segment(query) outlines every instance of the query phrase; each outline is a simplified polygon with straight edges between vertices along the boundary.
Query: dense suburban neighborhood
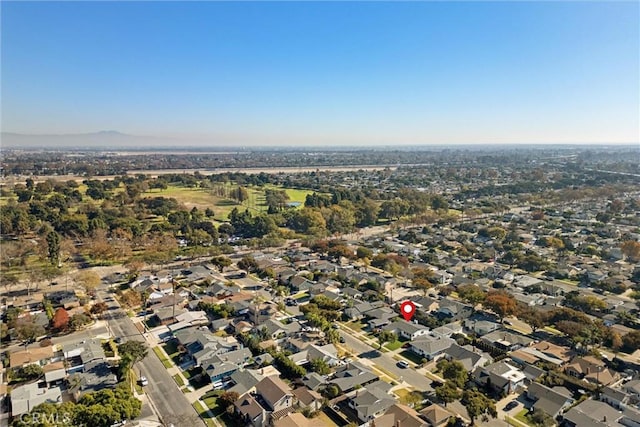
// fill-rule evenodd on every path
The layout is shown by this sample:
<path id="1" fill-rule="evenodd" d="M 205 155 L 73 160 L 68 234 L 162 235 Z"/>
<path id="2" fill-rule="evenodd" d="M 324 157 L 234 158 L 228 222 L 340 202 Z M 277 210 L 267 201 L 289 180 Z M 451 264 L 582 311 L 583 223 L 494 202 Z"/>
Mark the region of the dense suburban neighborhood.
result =
<path id="1" fill-rule="evenodd" d="M 304 206 L 288 205 L 266 189 L 268 214 L 235 209 L 213 226 L 194 206 L 154 213 L 148 233 L 160 231 L 159 218 L 165 217 L 176 230 L 169 257 L 134 259 L 144 249 L 126 246 L 142 239 L 121 216 L 116 227 L 102 227 L 90 213 L 86 241 L 70 232 L 78 250 L 64 262 L 80 266 L 75 273 L 37 280 L 28 275 L 3 280 L 2 421 L 14 425 L 121 425 L 299 427 L 333 426 L 420 427 L 480 425 L 640 427 L 640 266 L 640 195 L 636 178 L 623 176 L 617 192 L 569 189 L 555 200 L 508 198 L 507 193 L 482 195 L 489 179 L 507 179 L 508 169 L 477 169 L 464 185 L 457 181 L 464 166 L 440 182 L 432 180 L 425 200 L 397 184 L 419 176 L 415 167 L 379 172 L 325 173 L 325 186 L 340 185 L 338 192 L 311 188 L 305 195 Z M 339 226 L 349 209 L 364 216 L 347 196 L 365 184 L 395 196 L 376 201 L 373 220 Z M 64 227 L 78 229 L 78 215 L 60 211 L 63 219 L 41 234 L 47 243 L 42 257 L 62 269 Z M 269 214 L 284 218 L 278 238 L 267 244 L 268 234 L 248 238 Z M 560 182 L 559 171 L 568 165 L 551 164 L 549 172 L 536 163 L 531 168 L 540 181 Z M 6 201 L 5 216 L 13 208 L 12 237 L 17 235 L 19 203 L 29 203 L 33 213 L 42 202 L 30 198 L 26 202 Z M 151 192 L 144 176 L 128 181 L 126 189 L 145 183 L 146 205 L 163 191 Z M 284 185 L 316 178 L 305 174 L 278 177 L 273 185 Z M 128 255 L 113 262 L 97 262 L 111 247 Z M 157 255 L 166 236 L 143 243 Z M 399 307 L 410 300 L 416 312 L 406 320 Z M 239 195 L 234 204 L 251 207 L 250 199 Z M 428 207 L 414 215 L 410 206 L 428 203 Z M 98 256 L 99 238 L 109 246 Z M 109 190 L 93 182 L 84 188 Z M 113 196 L 126 198 L 127 189 Z M 130 209 L 123 198 L 120 209 Z M 19 270 L 19 262 L 6 266 Z"/>

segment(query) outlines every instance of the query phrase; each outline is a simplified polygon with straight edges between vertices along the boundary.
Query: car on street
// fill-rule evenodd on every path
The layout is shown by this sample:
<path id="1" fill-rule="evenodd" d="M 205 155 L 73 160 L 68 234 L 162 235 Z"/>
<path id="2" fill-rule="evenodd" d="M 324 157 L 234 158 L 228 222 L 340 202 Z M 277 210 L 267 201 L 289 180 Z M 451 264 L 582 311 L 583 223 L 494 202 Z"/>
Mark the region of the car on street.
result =
<path id="1" fill-rule="evenodd" d="M 405 361 L 398 361 L 397 364 L 398 367 L 405 369 L 410 367 L 410 365 Z"/>
<path id="2" fill-rule="evenodd" d="M 516 400 L 514 400 L 506 404 L 503 411 L 509 411 L 517 407 L 518 405 L 518 401 Z"/>
<path id="3" fill-rule="evenodd" d="M 146 386 L 148 385 L 148 381 L 146 377 L 144 376 L 142 376 L 139 378 L 139 382 L 141 386 Z"/>

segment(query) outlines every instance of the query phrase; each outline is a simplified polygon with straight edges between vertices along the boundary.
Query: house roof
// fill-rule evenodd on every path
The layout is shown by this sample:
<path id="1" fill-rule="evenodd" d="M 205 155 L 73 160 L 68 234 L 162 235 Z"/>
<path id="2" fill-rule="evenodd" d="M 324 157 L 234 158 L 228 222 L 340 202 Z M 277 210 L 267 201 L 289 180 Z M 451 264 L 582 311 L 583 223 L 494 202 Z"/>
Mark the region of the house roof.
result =
<path id="1" fill-rule="evenodd" d="M 292 394 L 290 387 L 276 376 L 263 378 L 256 386 L 256 390 L 271 408 L 273 408 L 275 404 L 285 396 Z"/>
<path id="2" fill-rule="evenodd" d="M 620 425 L 617 421 L 622 415 L 620 412 L 606 403 L 595 400 L 588 399 L 575 406 L 564 414 L 563 418 L 580 427 L 601 427 L 605 426 L 609 427 L 619 427 Z"/>
<path id="3" fill-rule="evenodd" d="M 237 394 L 242 395 L 253 388 L 257 385 L 259 381 L 263 379 L 263 375 L 259 371 L 253 370 L 240 370 L 233 372 L 230 376 L 231 380 L 236 384 L 228 390 L 233 391 L 239 393 Z"/>
<path id="4" fill-rule="evenodd" d="M 25 350 L 21 350 L 15 351 L 10 354 L 10 367 L 19 367 L 28 364 L 36 363 L 45 359 L 49 359 L 53 357 L 53 346 L 48 346 L 46 347 L 30 347 Z"/>
<path id="5" fill-rule="evenodd" d="M 317 418 L 306 418 L 303 414 L 299 413 L 289 413 L 284 417 L 274 421 L 273 426 L 276 427 L 325 427 L 325 423 L 321 420 Z"/>
<path id="6" fill-rule="evenodd" d="M 302 380 L 302 381 L 306 386 L 312 390 L 316 390 L 320 388 L 320 386 L 326 383 L 326 380 L 320 375 L 314 372 L 311 372 L 306 375 Z"/>
<path id="7" fill-rule="evenodd" d="M 398 330 L 406 333 L 407 334 L 412 335 L 419 331 L 428 330 L 428 328 L 422 325 L 416 324 L 412 322 L 409 322 L 405 320 L 396 320 L 391 324 L 383 328 L 386 330 L 391 331 Z"/>
<path id="8" fill-rule="evenodd" d="M 407 406 L 396 403 L 387 409 L 383 415 L 375 419 L 375 427 L 395 427 L 399 426 L 404 427 L 429 427 L 429 424 L 422 420 L 417 412 L 413 409 Z"/>
<path id="9" fill-rule="evenodd" d="M 434 354 L 445 350 L 455 344 L 455 340 L 448 338 L 439 336 L 437 337 L 430 336 L 416 340 L 411 343 L 411 347 L 419 350 L 426 354 Z"/>
<path id="10" fill-rule="evenodd" d="M 442 407 L 436 404 L 432 404 L 419 412 L 428 420 L 431 425 L 439 425 L 449 419 L 452 415 Z"/>
<path id="11" fill-rule="evenodd" d="M 12 389 L 11 394 L 12 415 L 15 417 L 31 411 L 36 406 L 42 403 L 49 402 L 61 402 L 62 400 L 61 391 L 59 387 L 47 388 L 40 388 L 38 383 L 36 382 L 16 387 Z"/>
<path id="12" fill-rule="evenodd" d="M 396 403 L 395 399 L 391 398 L 387 393 L 376 388 L 367 389 L 363 390 L 358 390 L 355 396 L 351 398 L 351 399 L 359 414 L 361 414 L 365 417 L 364 420 L 368 420 L 369 417 L 381 412 L 382 411 L 387 409 Z"/>
<path id="13" fill-rule="evenodd" d="M 484 358 L 485 361 L 492 361 L 492 358 L 488 354 L 484 353 L 477 353 L 474 351 L 458 345 L 457 343 L 453 343 L 445 352 L 451 359 L 461 362 L 467 371 L 470 371 L 474 369 L 477 363 L 481 362 Z"/>
<path id="14" fill-rule="evenodd" d="M 301 402 L 305 405 L 311 405 L 315 401 L 322 400 L 322 396 L 318 393 L 306 387 L 299 387 L 293 391 L 294 396 Z"/>
<path id="15" fill-rule="evenodd" d="M 239 399 L 239 400 L 235 402 L 235 406 L 240 413 L 244 416 L 246 416 L 250 419 L 253 420 L 259 416 L 264 413 L 264 408 L 256 401 L 254 397 L 249 394 L 246 394 Z"/>

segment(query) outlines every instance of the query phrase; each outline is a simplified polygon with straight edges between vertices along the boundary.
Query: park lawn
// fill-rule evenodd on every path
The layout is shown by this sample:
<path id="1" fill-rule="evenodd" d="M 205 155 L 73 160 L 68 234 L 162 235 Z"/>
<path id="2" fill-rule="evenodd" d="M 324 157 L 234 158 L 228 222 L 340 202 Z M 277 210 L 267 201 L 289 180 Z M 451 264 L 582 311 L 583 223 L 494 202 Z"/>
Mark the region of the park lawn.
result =
<path id="1" fill-rule="evenodd" d="M 166 357 L 160 348 L 161 347 L 153 347 L 153 350 L 164 366 L 166 368 L 171 368 L 174 364 L 168 359 Z"/>

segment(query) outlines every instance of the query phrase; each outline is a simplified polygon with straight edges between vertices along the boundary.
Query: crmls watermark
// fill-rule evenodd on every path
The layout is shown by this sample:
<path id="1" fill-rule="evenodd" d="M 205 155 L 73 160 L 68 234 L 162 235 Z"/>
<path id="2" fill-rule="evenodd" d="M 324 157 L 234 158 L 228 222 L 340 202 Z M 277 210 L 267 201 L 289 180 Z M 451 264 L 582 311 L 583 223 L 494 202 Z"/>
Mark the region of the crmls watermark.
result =
<path id="1" fill-rule="evenodd" d="M 31 414 L 22 414 L 20 417 L 20 421 L 28 425 L 31 424 L 35 425 L 37 424 L 41 424 L 57 426 L 68 426 L 72 425 L 73 418 L 71 413 L 57 413 L 53 414 L 37 413 L 38 412 Z"/>

